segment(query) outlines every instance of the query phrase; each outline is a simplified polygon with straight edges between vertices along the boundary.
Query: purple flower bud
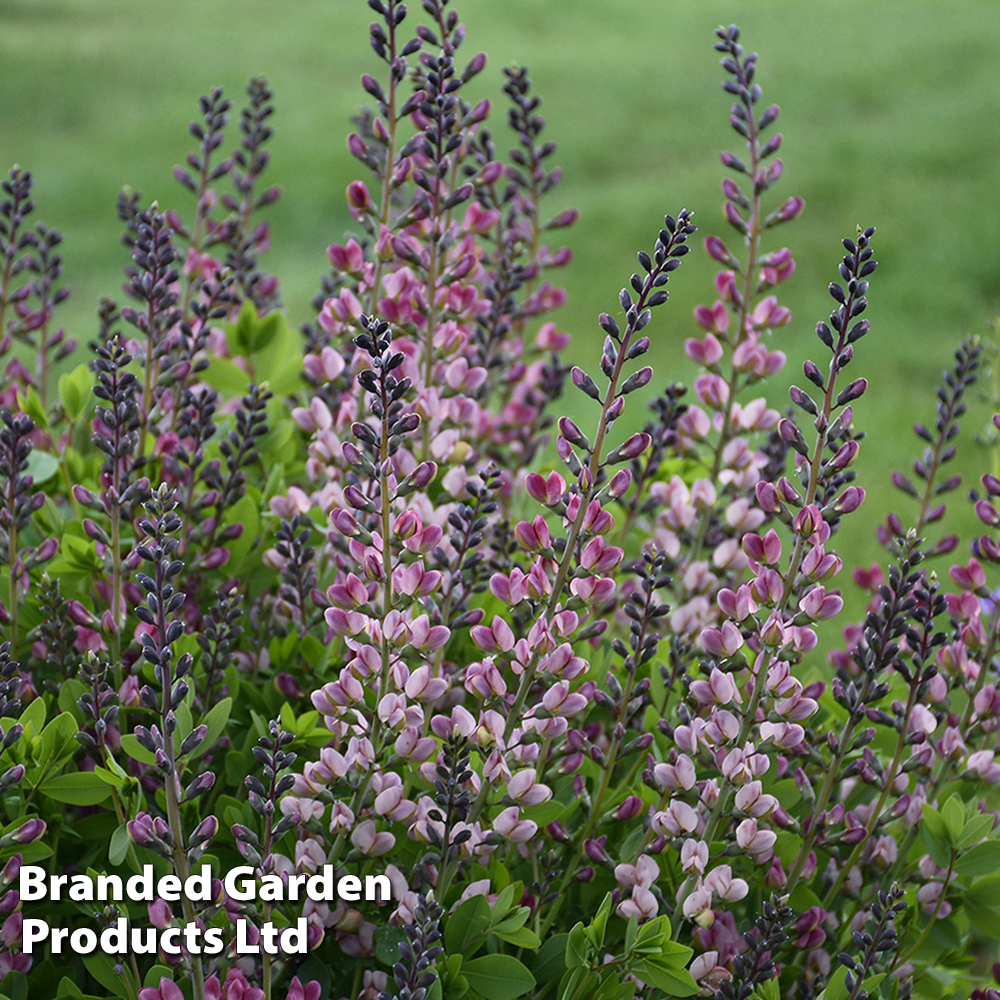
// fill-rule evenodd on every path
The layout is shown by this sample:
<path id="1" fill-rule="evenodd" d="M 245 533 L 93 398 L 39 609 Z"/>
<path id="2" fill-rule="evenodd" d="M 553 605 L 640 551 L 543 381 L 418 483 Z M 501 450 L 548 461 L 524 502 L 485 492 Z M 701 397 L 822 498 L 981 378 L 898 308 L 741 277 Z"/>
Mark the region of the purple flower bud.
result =
<path id="1" fill-rule="evenodd" d="M 796 217 L 801 212 L 804 207 L 805 202 L 803 198 L 795 196 L 787 199 L 776 214 L 779 221 L 790 221 Z"/>
<path id="2" fill-rule="evenodd" d="M 191 836 L 191 842 L 202 842 L 212 839 L 218 831 L 219 824 L 218 819 L 214 816 L 208 816 L 200 823 Z"/>
<path id="3" fill-rule="evenodd" d="M 39 839 L 44 835 L 46 828 L 46 823 L 42 820 L 38 818 L 32 818 L 23 824 L 16 830 L 4 838 L 20 844 L 29 844 Z"/>
<path id="4" fill-rule="evenodd" d="M 229 561 L 230 554 L 227 548 L 221 547 L 216 547 L 204 557 L 203 566 L 210 570 L 219 568 Z"/>
<path id="5" fill-rule="evenodd" d="M 352 537 L 358 533 L 358 524 L 356 519 L 353 514 L 346 510 L 337 508 L 330 512 L 331 521 L 336 529 L 342 534 L 347 537 Z"/>
<path id="6" fill-rule="evenodd" d="M 295 701 L 303 698 L 303 692 L 294 676 L 288 673 L 283 672 L 276 675 L 274 682 L 275 687 L 283 697 L 290 701 Z"/>
<path id="7" fill-rule="evenodd" d="M 348 485 L 344 491 L 344 499 L 348 504 L 356 509 L 365 510 L 370 510 L 372 506 L 371 503 L 357 487 L 353 485 Z"/>
<path id="8" fill-rule="evenodd" d="M 578 446 L 585 447 L 589 447 L 589 442 L 586 437 L 575 422 L 568 417 L 560 417 L 558 424 L 560 432 L 565 438 L 573 444 Z"/>
<path id="9" fill-rule="evenodd" d="M 503 163 L 499 161 L 490 161 L 482 167 L 476 179 L 476 183 L 483 185 L 489 185 L 497 182 L 503 175 L 505 171 L 505 167 Z"/>
<path id="10" fill-rule="evenodd" d="M 989 526 L 996 526 L 1000 521 L 996 510 L 990 501 L 984 499 L 978 501 L 975 505 L 976 514 L 983 523 Z"/>
<path id="11" fill-rule="evenodd" d="M 36 564 L 50 560 L 55 555 L 58 550 L 58 542 L 54 539 L 47 539 L 38 546 L 32 555 L 32 561 Z"/>
<path id="12" fill-rule="evenodd" d="M 579 212 L 575 209 L 565 209 L 544 225 L 546 229 L 564 228 L 573 225 L 579 217 Z"/>
<path id="13" fill-rule="evenodd" d="M 597 387 L 592 378 L 579 367 L 574 367 L 571 373 L 571 377 L 574 385 L 586 394 L 595 400 L 600 401 L 600 395 Z"/>
<path id="14" fill-rule="evenodd" d="M 720 159 L 723 165 L 728 168 L 741 173 L 747 173 L 747 169 L 743 161 L 731 153 L 724 151 L 720 153 Z"/>
<path id="15" fill-rule="evenodd" d="M 620 396 L 613 401 L 607 412 L 607 418 L 608 422 L 612 422 L 620 417 L 625 405 L 625 400 L 623 396 Z"/>
<path id="16" fill-rule="evenodd" d="M 347 188 L 347 199 L 350 206 L 355 209 L 361 211 L 366 211 L 371 209 L 371 199 L 367 188 L 363 182 L 359 181 L 352 181 Z"/>
<path id="17" fill-rule="evenodd" d="M 777 489 L 773 484 L 762 480 L 757 483 L 755 487 L 755 491 L 758 504 L 762 510 L 768 513 L 776 513 L 781 509 L 781 504 Z"/>
<path id="18" fill-rule="evenodd" d="M 728 266 L 733 265 L 733 258 L 723 242 L 719 237 L 712 235 L 705 238 L 704 243 L 704 247 L 707 253 L 714 259 L 719 262 Z"/>
<path id="19" fill-rule="evenodd" d="M 99 501 L 95 494 L 81 485 L 74 485 L 72 491 L 74 497 L 78 503 L 90 509 L 102 510 L 103 506 Z"/>
<path id="20" fill-rule="evenodd" d="M 845 514 L 850 513 L 857 509 L 863 503 L 866 494 L 862 487 L 851 486 L 846 489 L 836 503 L 835 508 L 839 513 Z"/>
<path id="21" fill-rule="evenodd" d="M 629 437 L 622 447 L 621 452 L 625 458 L 632 459 L 639 457 L 649 446 L 651 442 L 651 436 L 644 432 L 638 432 Z"/>
<path id="22" fill-rule="evenodd" d="M 147 905 L 148 915 L 151 924 L 160 929 L 165 929 L 171 926 L 173 921 L 173 915 L 169 904 L 160 898 L 156 898 Z"/>
<path id="23" fill-rule="evenodd" d="M 619 470 L 612 478 L 608 486 L 608 494 L 613 498 L 619 498 L 627 491 L 632 481 L 632 473 L 628 470 Z"/>
<path id="24" fill-rule="evenodd" d="M 19 876 L 20 869 L 22 864 L 22 855 L 18 853 L 12 856 L 4 866 L 2 876 L 4 882 L 10 883 L 16 880 Z"/>
<path id="25" fill-rule="evenodd" d="M 622 821 L 627 821 L 633 819 L 643 811 L 644 807 L 642 799 L 639 796 L 633 795 L 627 797 L 619 806 L 615 812 L 615 819 Z"/>
<path id="26" fill-rule="evenodd" d="M 426 461 L 417 466 L 411 475 L 410 480 L 415 489 L 423 489 L 433 481 L 437 473 L 437 466 L 435 462 L 431 461 Z"/>

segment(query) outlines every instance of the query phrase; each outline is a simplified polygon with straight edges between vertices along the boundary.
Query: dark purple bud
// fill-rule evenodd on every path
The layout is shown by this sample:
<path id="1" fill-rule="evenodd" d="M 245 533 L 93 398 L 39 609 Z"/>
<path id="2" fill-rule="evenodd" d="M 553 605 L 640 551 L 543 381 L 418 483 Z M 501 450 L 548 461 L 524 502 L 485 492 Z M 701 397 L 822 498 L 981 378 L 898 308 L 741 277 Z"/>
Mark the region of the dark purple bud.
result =
<path id="1" fill-rule="evenodd" d="M 900 471 L 894 471 L 891 477 L 893 485 L 898 489 L 913 497 L 918 497 L 918 491 L 911 481 Z"/>
<path id="2" fill-rule="evenodd" d="M 863 378 L 859 378 L 852 382 L 839 393 L 836 402 L 838 406 L 842 406 L 862 396 L 866 390 L 868 385 L 867 380 Z"/>
<path id="3" fill-rule="evenodd" d="M 627 797 L 619 806 L 616 810 L 614 815 L 617 820 L 624 821 L 631 820 L 640 814 L 644 810 L 643 800 L 638 796 L 633 795 Z"/>
<path id="4" fill-rule="evenodd" d="M 574 367 L 571 374 L 572 380 L 575 386 L 592 398 L 600 402 L 600 395 L 596 384 L 590 376 L 579 367 Z"/>
<path id="5" fill-rule="evenodd" d="M 348 485 L 344 491 L 344 497 L 346 502 L 356 509 L 368 511 L 374 509 L 371 503 L 357 487 L 353 485 Z"/>
<path id="6" fill-rule="evenodd" d="M 202 842 L 212 839 L 215 835 L 218 829 L 219 825 L 218 819 L 214 816 L 208 816 L 200 823 L 191 836 L 191 843 Z"/>
<path id="7" fill-rule="evenodd" d="M 647 366 L 634 373 L 625 381 L 620 390 L 620 395 L 624 396 L 648 384 L 652 377 L 653 373 L 653 369 Z"/>

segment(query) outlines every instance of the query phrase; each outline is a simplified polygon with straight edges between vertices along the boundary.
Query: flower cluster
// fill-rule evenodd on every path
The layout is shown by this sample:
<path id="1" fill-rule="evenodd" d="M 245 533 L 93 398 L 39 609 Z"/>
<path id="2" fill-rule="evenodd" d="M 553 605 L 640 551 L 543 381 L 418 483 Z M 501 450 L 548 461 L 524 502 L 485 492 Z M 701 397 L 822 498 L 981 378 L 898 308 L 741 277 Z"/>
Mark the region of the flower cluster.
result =
<path id="1" fill-rule="evenodd" d="M 14 353 L 0 397 L 0 627 L 0 859 L 6 888 L 23 862 L 127 877 L 148 864 L 183 881 L 204 863 L 214 870 L 208 898 L 127 903 L 89 916 L 230 935 L 221 955 L 186 945 L 179 953 L 34 960 L 21 952 L 21 899 L 12 887 L 1 897 L 0 964 L 18 996 L 81 982 L 127 1000 L 666 998 L 965 996 L 986 984 L 985 957 L 996 954 L 1000 720 L 999 476 L 987 473 L 973 499 L 983 536 L 924 535 L 945 519 L 967 395 L 985 361 L 978 342 L 962 344 L 939 392 L 933 428 L 917 424 L 923 454 L 891 481 L 920 505 L 915 515 L 888 514 L 876 531 L 887 560 L 854 571 L 864 617 L 829 641 L 845 607 L 837 531 L 866 501 L 853 469 L 861 447 L 869 284 L 877 267 L 871 226 L 841 240 L 830 313 L 815 325 L 821 358 L 800 358 L 803 378 L 781 404 L 765 393 L 792 353 L 779 334 L 794 318 L 778 298 L 797 265 L 773 232 L 803 211 L 803 198 L 774 194 L 783 178 L 777 105 L 768 105 L 735 25 L 715 32 L 739 151 L 722 153 L 725 238 L 710 233 L 701 245 L 718 267 L 712 302 L 695 308 L 684 346 L 696 376 L 658 391 L 649 358 L 672 281 L 696 242 L 693 212 L 667 213 L 596 330 L 593 366 L 563 364 L 569 337 L 551 317 L 566 298 L 554 277 L 572 254 L 550 243 L 577 215 L 543 208 L 561 173 L 525 67 L 503 70 L 513 148 L 505 155 L 477 86 L 486 55 L 459 56 L 467 33 L 449 0 L 424 0 L 417 18 L 399 0 L 369 0 L 375 63 L 348 148 L 364 173 L 345 189 L 356 232 L 329 246 L 313 317 L 296 336 L 280 308 L 278 281 L 259 267 L 271 235 L 258 216 L 280 193 L 263 185 L 274 98 L 264 79 L 251 80 L 236 147 L 224 154 L 231 103 L 219 89 L 201 98 L 193 151 L 173 175 L 194 200 L 194 217 L 122 194 L 128 306 L 103 301 L 91 357 L 66 366 L 76 344 L 48 324 L 63 297 L 58 233 L 29 228 L 31 175 L 14 167 L 0 203 L 0 353 L 34 351 L 33 371 Z M 242 897 L 222 877 L 239 864 L 263 884 L 293 887 L 314 876 L 384 876 L 391 890 L 380 898 Z M 307 954 L 265 947 L 299 936 Z M 238 926 L 257 954 L 227 946 Z"/>

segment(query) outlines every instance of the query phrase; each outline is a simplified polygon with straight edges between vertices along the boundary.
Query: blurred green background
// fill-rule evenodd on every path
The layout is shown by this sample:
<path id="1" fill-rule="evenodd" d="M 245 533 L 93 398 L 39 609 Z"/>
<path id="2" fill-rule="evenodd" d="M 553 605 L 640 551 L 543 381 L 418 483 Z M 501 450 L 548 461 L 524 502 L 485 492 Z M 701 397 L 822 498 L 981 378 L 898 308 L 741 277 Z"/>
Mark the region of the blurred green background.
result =
<path id="1" fill-rule="evenodd" d="M 781 409 L 806 357 L 828 361 L 812 330 L 832 305 L 825 291 L 842 253 L 839 240 L 860 225 L 875 225 L 879 268 L 870 292 L 873 333 L 861 343 L 850 376 L 866 375 L 872 388 L 856 407 L 856 423 L 871 434 L 856 468 L 870 498 L 862 513 L 846 520 L 840 547 L 848 565 L 877 558 L 873 526 L 891 505 L 906 517 L 913 508 L 888 486 L 888 475 L 917 452 L 911 422 L 933 420 L 934 386 L 962 336 L 988 333 L 1000 305 L 1000 5 L 994 0 L 935 2 L 762 2 L 754 6 L 708 0 L 456 0 L 468 28 L 467 55 L 484 48 L 491 62 L 468 92 L 503 103 L 501 67 L 514 61 L 528 64 L 566 175 L 549 208 L 579 207 L 579 225 L 561 234 L 577 256 L 562 276 L 570 297 L 558 324 L 573 333 L 572 361 L 593 364 L 601 347 L 595 315 L 615 304 L 640 248 L 649 249 L 665 211 L 692 208 L 702 232 L 729 235 L 721 217 L 719 148 L 741 149 L 730 128 L 712 31 L 718 24 L 737 19 L 747 48 L 757 50 L 765 103 L 780 103 L 785 173 L 773 199 L 802 194 L 808 206 L 799 221 L 771 232 L 770 250 L 788 244 L 796 254 L 799 271 L 780 291 L 795 320 L 775 336 L 790 362 L 770 397 Z M 344 208 L 344 188 L 359 173 L 344 144 L 350 117 L 364 102 L 358 76 L 381 69 L 367 42 L 368 6 L 361 0 L 214 0 L 0 0 L 0 168 L 17 162 L 36 173 L 37 217 L 65 232 L 64 257 L 73 294 L 61 317 L 83 344 L 93 334 L 100 295 L 119 296 L 126 255 L 113 202 L 124 184 L 191 217 L 191 198 L 171 177 L 193 142 L 186 132 L 200 95 L 221 84 L 238 109 L 248 77 L 266 74 L 276 94 L 272 164 L 265 178 L 284 187 L 284 198 L 269 211 L 274 242 L 263 264 L 281 278 L 285 305 L 294 325 L 307 318 L 329 242 L 341 241 L 351 222 Z M 713 261 L 693 253 L 671 283 L 674 296 L 651 327 L 658 384 L 692 375 L 681 344 L 693 331 L 692 306 L 712 300 Z M 970 486 L 994 460 L 970 440 L 989 417 L 984 403 L 968 417 L 961 465 Z M 962 493 L 951 504 L 968 530 L 976 523 Z M 490 124 L 505 149 L 503 108 L 496 107 Z"/>

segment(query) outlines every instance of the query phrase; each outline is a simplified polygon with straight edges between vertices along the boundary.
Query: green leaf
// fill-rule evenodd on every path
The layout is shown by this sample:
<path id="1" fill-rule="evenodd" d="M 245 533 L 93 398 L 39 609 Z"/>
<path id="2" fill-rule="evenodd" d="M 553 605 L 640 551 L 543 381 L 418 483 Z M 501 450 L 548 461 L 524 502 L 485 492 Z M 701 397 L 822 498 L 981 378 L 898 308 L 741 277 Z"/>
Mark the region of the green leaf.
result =
<path id="1" fill-rule="evenodd" d="M 95 766 L 94 773 L 103 781 L 107 784 L 115 788 L 120 788 L 124 783 L 126 778 L 98 765 L 99 766 Z"/>
<path id="2" fill-rule="evenodd" d="M 40 791 L 48 797 L 56 801 L 75 805 L 88 806 L 99 804 L 111 794 L 111 786 L 104 782 L 101 777 L 91 772 L 75 772 L 48 778 L 40 787 Z"/>
<path id="3" fill-rule="evenodd" d="M 510 883 L 500 891 L 494 904 L 493 904 L 490 922 L 492 927 L 494 921 L 498 922 L 506 916 L 514 901 L 517 883 Z"/>
<path id="4" fill-rule="evenodd" d="M 959 795 L 953 795 L 945 804 L 941 813 L 951 845 L 956 846 L 960 840 L 965 826 L 965 810 Z"/>
<path id="5" fill-rule="evenodd" d="M 449 1000 L 460 997 L 467 993 L 469 988 L 468 982 L 461 973 L 463 957 L 459 954 L 448 956 L 446 965 L 449 988 L 448 992 Z"/>
<path id="6" fill-rule="evenodd" d="M 469 986 L 487 1000 L 511 1000 L 524 995 L 535 987 L 535 979 L 527 968 L 519 961 L 510 955 L 487 955 L 464 962 L 462 966 L 462 974 L 468 982 Z"/>
<path id="7" fill-rule="evenodd" d="M 250 299 L 246 299 L 242 304 L 235 323 L 227 323 L 225 327 L 225 334 L 227 346 L 232 354 L 248 356 L 252 353 L 254 333 L 258 318 L 256 306 Z"/>
<path id="8" fill-rule="evenodd" d="M 83 412 L 87 409 L 91 398 L 92 376 L 86 364 L 81 364 L 71 372 L 61 375 L 58 381 L 58 392 L 65 414 L 71 423 L 76 423 Z"/>
<path id="9" fill-rule="evenodd" d="M 494 933 L 502 940 L 507 943 L 519 948 L 526 948 L 533 951 L 540 947 L 541 941 L 539 937 L 527 927 L 521 927 L 511 931 L 504 931 L 499 928 L 495 929 Z"/>
<path id="10" fill-rule="evenodd" d="M 699 989 L 693 977 L 683 968 L 678 969 L 653 957 L 646 957 L 629 965 L 629 971 L 635 974 L 639 979 L 662 990 L 675 997 L 684 997 L 696 995 Z"/>
<path id="11" fill-rule="evenodd" d="M 846 975 L 848 970 L 846 966 L 840 965 L 830 978 L 826 987 L 817 1000 L 847 1000 L 849 991 L 846 986 Z"/>
<path id="12" fill-rule="evenodd" d="M 483 936 L 478 944 L 485 942 L 485 933 L 490 923 L 491 914 L 489 904 L 484 895 L 476 895 L 465 901 L 449 918 L 445 927 L 445 952 L 450 956 L 462 953 L 471 945 L 474 940 Z"/>
<path id="13" fill-rule="evenodd" d="M 594 996 L 592 1000 L 630 1000 L 635 996 L 636 983 L 628 981 L 624 982 L 617 981 L 613 978 L 609 978 L 602 983 L 598 991 Z"/>
<path id="14" fill-rule="evenodd" d="M 992 937 L 996 932 L 997 925 L 1000 921 L 1000 874 L 992 874 L 979 878 L 973 882 L 962 896 L 962 906 L 972 922 L 982 933 Z"/>
<path id="15" fill-rule="evenodd" d="M 959 850 L 963 850 L 980 841 L 991 832 L 994 821 L 993 815 L 981 815 L 977 814 L 969 819 L 965 825 L 960 838 L 956 846 Z"/>
<path id="16" fill-rule="evenodd" d="M 33 476 L 33 486 L 36 487 L 46 482 L 57 474 L 59 467 L 59 462 L 57 458 L 45 452 L 34 449 L 28 457 L 26 474 Z"/>
<path id="17" fill-rule="evenodd" d="M 132 758 L 143 764 L 151 765 L 155 764 L 155 756 L 143 747 L 133 734 L 123 734 L 120 741 L 122 749 Z"/>
<path id="18" fill-rule="evenodd" d="M 58 707 L 62 713 L 70 714 L 79 722 L 82 716 L 78 703 L 79 698 L 86 690 L 85 686 L 78 679 L 70 678 L 63 681 L 60 686 L 58 698 Z"/>
<path id="19" fill-rule="evenodd" d="M 539 985 L 543 985 L 548 982 L 561 976 L 566 968 L 565 956 L 566 952 L 566 945 L 569 935 L 565 933 L 560 933 L 548 937 L 538 950 L 537 956 L 531 967 L 532 973 Z"/>
<path id="20" fill-rule="evenodd" d="M 254 547 L 260 533 L 260 515 L 257 502 L 248 493 L 233 505 L 224 517 L 224 526 L 231 526 L 239 523 L 244 527 L 240 537 L 230 542 L 228 546 L 230 553 L 230 567 L 235 568 L 239 566 Z"/>
<path id="21" fill-rule="evenodd" d="M 162 964 L 158 964 L 151 967 L 144 976 L 143 986 L 157 988 L 162 977 L 174 982 L 175 971 Z"/>
<path id="22" fill-rule="evenodd" d="M 528 907 L 519 907 L 508 912 L 508 915 L 496 923 L 491 923 L 491 929 L 496 933 L 511 933 L 523 927 L 527 921 L 531 911 Z M 496 920 L 497 912 L 494 908 L 493 915 L 493 920 Z"/>
<path id="23" fill-rule="evenodd" d="M 123 823 L 116 828 L 110 839 L 108 856 L 109 862 L 112 866 L 117 867 L 123 863 L 128 853 L 130 839 L 128 835 L 126 824 Z"/>
<path id="24" fill-rule="evenodd" d="M 540 827 L 546 826 L 559 819 L 565 811 L 565 806 L 556 799 L 551 799 L 547 802 L 524 810 L 524 818 L 536 822 Z"/>
<path id="25" fill-rule="evenodd" d="M 873 995 L 878 986 L 885 977 L 886 973 L 880 973 L 867 977 L 862 984 L 862 988 L 870 994 L 868 995 Z"/>
<path id="26" fill-rule="evenodd" d="M 635 915 L 630 916 L 626 927 L 625 944 L 625 954 L 628 955 L 632 952 L 636 942 L 638 933 L 638 921 Z"/>
<path id="27" fill-rule="evenodd" d="M 43 698 L 39 697 L 34 699 L 20 715 L 19 720 L 25 729 L 24 738 L 29 739 L 42 731 L 46 716 L 46 706 Z"/>
<path id="28" fill-rule="evenodd" d="M 758 1000 L 781 1000 L 779 983 L 777 977 L 766 981 L 757 987 L 752 997 Z"/>
<path id="29" fill-rule="evenodd" d="M 203 719 L 203 723 L 207 728 L 207 733 L 205 738 L 191 754 L 191 759 L 196 758 L 210 750 L 222 735 L 230 718 L 233 702 L 232 697 L 227 697 L 218 702 Z"/>
<path id="30" fill-rule="evenodd" d="M 606 928 L 608 917 L 611 911 L 612 899 L 610 892 L 605 896 L 588 930 L 588 936 L 595 949 L 599 950 L 603 945 L 605 937 Z"/>
<path id="31" fill-rule="evenodd" d="M 57 988 L 56 1000 L 95 1000 L 97 999 L 84 994 L 76 984 L 67 977 L 64 976 L 60 981 Z"/>
<path id="32" fill-rule="evenodd" d="M 568 970 L 560 981 L 557 994 L 560 1000 L 571 1000 L 579 995 L 583 997 L 591 997 L 599 982 L 598 977 L 589 971 L 584 964 Z"/>
<path id="33" fill-rule="evenodd" d="M 248 374 L 227 358 L 213 357 L 206 371 L 202 375 L 206 382 L 226 396 L 241 396 L 245 394 L 252 380 Z"/>
<path id="34" fill-rule="evenodd" d="M 49 426 L 48 414 L 42 406 L 40 398 L 35 389 L 29 388 L 22 393 L 19 402 L 19 407 L 23 413 L 29 416 L 40 429 L 47 430 Z"/>
<path id="35" fill-rule="evenodd" d="M 400 943 L 406 941 L 406 936 L 401 929 L 390 925 L 382 925 L 377 928 L 374 934 L 374 948 L 376 956 L 380 962 L 390 967 L 401 960 L 401 956 L 399 948 Z"/>
<path id="36" fill-rule="evenodd" d="M 76 720 L 69 713 L 59 713 L 45 726 L 40 735 L 43 759 L 46 764 L 51 760 L 59 761 L 67 758 L 72 755 L 78 745 L 75 738 L 78 731 Z"/>
<path id="37" fill-rule="evenodd" d="M 571 969 L 586 964 L 590 951 L 589 942 L 583 922 L 578 922 L 570 931 L 566 943 L 565 960 L 566 968 Z"/>
<path id="38" fill-rule="evenodd" d="M 977 845 L 960 855 L 955 864 L 955 872 L 960 876 L 981 876 L 1000 871 L 1000 841 L 987 841 Z M 983 817 L 992 823 L 992 817 Z"/>
<path id="39" fill-rule="evenodd" d="M 923 807 L 923 820 L 920 825 L 920 833 L 921 839 L 935 863 L 942 867 L 947 867 L 951 859 L 951 850 L 948 830 L 941 815 L 936 809 L 925 803 Z"/>
<path id="40" fill-rule="evenodd" d="M 83 963 L 92 976 L 108 991 L 112 997 L 127 997 L 126 983 L 123 977 L 115 973 L 113 960 L 108 954 L 98 951 L 81 956 Z"/>

